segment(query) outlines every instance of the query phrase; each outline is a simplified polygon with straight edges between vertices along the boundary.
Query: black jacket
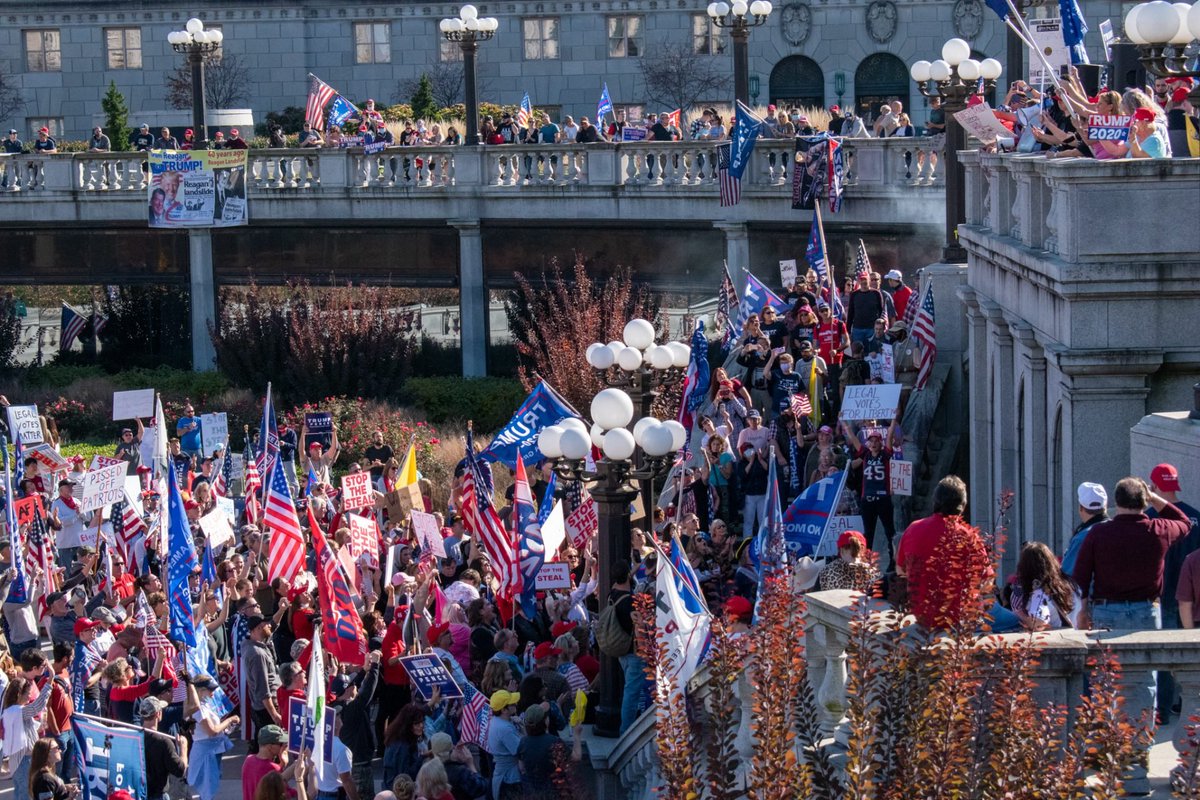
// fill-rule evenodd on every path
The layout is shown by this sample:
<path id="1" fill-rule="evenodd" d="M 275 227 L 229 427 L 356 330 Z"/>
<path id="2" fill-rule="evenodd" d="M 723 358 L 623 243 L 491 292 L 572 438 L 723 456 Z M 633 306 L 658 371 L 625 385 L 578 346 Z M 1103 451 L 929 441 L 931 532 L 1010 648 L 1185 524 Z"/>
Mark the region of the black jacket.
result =
<path id="1" fill-rule="evenodd" d="M 371 762 L 376 751 L 374 728 L 370 721 L 369 709 L 378 684 L 379 674 L 379 665 L 373 665 L 365 672 L 356 698 L 341 709 L 342 721 L 340 739 L 351 751 L 353 764 L 367 764 Z"/>

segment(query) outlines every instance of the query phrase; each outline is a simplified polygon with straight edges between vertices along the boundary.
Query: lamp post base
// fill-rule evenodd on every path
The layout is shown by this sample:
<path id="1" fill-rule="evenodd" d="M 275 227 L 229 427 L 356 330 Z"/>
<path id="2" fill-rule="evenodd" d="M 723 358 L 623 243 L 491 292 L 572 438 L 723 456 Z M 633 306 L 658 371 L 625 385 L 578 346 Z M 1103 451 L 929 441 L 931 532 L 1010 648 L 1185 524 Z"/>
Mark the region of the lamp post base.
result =
<path id="1" fill-rule="evenodd" d="M 957 244 L 950 245 L 948 244 L 943 246 L 942 253 L 942 262 L 949 264 L 966 264 L 968 260 L 966 249 Z"/>

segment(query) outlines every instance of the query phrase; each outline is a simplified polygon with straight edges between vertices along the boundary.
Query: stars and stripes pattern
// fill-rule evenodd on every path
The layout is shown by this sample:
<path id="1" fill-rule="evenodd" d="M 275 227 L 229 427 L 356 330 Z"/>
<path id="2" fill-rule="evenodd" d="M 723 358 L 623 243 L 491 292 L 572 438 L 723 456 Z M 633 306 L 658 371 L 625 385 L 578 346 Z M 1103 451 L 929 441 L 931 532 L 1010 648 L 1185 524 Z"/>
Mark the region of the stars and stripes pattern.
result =
<path id="1" fill-rule="evenodd" d="M 732 143 L 725 143 L 717 147 L 717 159 L 720 193 L 720 205 L 724 207 L 736 205 L 740 202 L 741 195 L 740 188 L 740 179 L 733 177 L 730 173 Z"/>
<path id="2" fill-rule="evenodd" d="M 243 460 L 245 473 L 244 478 L 244 512 L 246 520 L 251 523 L 255 523 L 260 515 L 258 497 L 261 492 L 262 484 L 258 469 L 256 456 L 251 445 L 247 442 Z"/>
<path id="3" fill-rule="evenodd" d="M 855 276 L 868 275 L 872 272 L 871 264 L 863 240 L 860 239 L 858 243 L 855 265 Z"/>
<path id="4" fill-rule="evenodd" d="M 271 479 L 272 468 L 278 460 L 280 449 L 279 445 L 277 421 L 272 399 L 272 388 L 269 383 L 264 403 L 262 421 L 260 427 L 258 446 L 258 475 L 265 480 Z"/>
<path id="5" fill-rule="evenodd" d="M 98 336 L 103 332 L 109 321 L 109 317 L 99 312 L 95 312 L 92 317 L 93 330 L 95 335 Z"/>
<path id="6" fill-rule="evenodd" d="M 319 130 L 324 128 L 324 116 L 323 112 L 325 108 L 337 93 L 333 88 L 309 72 L 310 86 L 306 109 L 305 119 L 314 128 Z"/>
<path id="7" fill-rule="evenodd" d="M 212 483 L 212 490 L 215 495 L 219 497 L 224 497 L 229 496 L 232 483 L 232 451 L 227 445 L 224 449 L 224 454 L 221 466 Z"/>
<path id="8" fill-rule="evenodd" d="M 84 329 L 87 323 L 87 318 L 65 302 L 62 302 L 62 310 L 60 340 L 60 352 L 68 351 L 76 339 Z"/>
<path id="9" fill-rule="evenodd" d="M 811 415 L 813 410 L 810 398 L 807 393 L 797 392 L 790 397 L 790 407 L 795 417 L 798 419 L 802 416 Z"/>
<path id="10" fill-rule="evenodd" d="M 529 95 L 526 91 L 523 97 L 517 112 L 515 120 L 517 126 L 521 128 L 527 128 L 532 118 L 532 107 Z"/>
<path id="11" fill-rule="evenodd" d="M 476 744 L 482 746 L 486 745 L 488 730 L 492 716 L 487 696 L 469 683 L 463 687 L 464 694 L 469 695 L 464 704 L 460 721 L 460 741 Z"/>
<path id="12" fill-rule="evenodd" d="M 48 526 L 44 515 L 41 510 L 36 510 L 29 524 L 26 540 L 25 565 L 27 574 L 34 574 L 35 570 L 40 570 L 46 576 L 48 581 L 56 562 L 56 548 L 53 535 Z M 45 602 L 43 594 L 39 599 L 39 606 L 44 613 Z"/>
<path id="13" fill-rule="evenodd" d="M 6 531 L 12 553 L 20 553 L 20 536 L 15 513 L 15 501 L 16 495 L 12 478 L 7 442 L 0 437 L 0 456 L 2 454 L 5 485 L 5 495 L 4 499 Z M 13 563 L 15 575 L 5 601 L 19 603 L 28 603 L 28 585 L 26 579 L 27 572 L 21 558 L 16 558 Z"/>
<path id="14" fill-rule="evenodd" d="M 275 468 L 265 495 L 263 515 L 271 536 L 268 570 L 268 583 L 281 577 L 291 582 L 302 568 L 305 557 L 305 545 L 298 518 L 292 499 L 284 470 Z"/>
<path id="15" fill-rule="evenodd" d="M 150 660 L 155 660 L 161 652 L 170 658 L 174 656 L 173 646 L 168 638 L 158 626 L 158 620 L 143 591 L 139 590 L 135 603 L 134 627 L 142 630 L 145 650 Z"/>
<path id="16" fill-rule="evenodd" d="M 123 500 L 113 504 L 112 517 L 120 521 L 115 530 L 115 545 L 131 572 L 140 573 L 145 556 L 145 546 L 147 527 L 143 519 L 139 516 L 135 507 L 126 494 Z"/>
<path id="17" fill-rule="evenodd" d="M 564 484 L 565 493 L 564 502 L 564 513 L 568 515 L 583 504 L 584 500 L 584 493 L 583 482 L 578 480 L 567 480 Z"/>
<path id="18" fill-rule="evenodd" d="M 931 373 L 937 355 L 935 317 L 935 312 L 932 282 L 926 288 L 910 334 L 920 345 L 919 356 L 918 374 L 913 388 L 919 390 L 925 386 Z"/>
<path id="19" fill-rule="evenodd" d="M 483 476 L 483 471 L 489 468 L 476 458 L 472 432 L 468 429 L 466 440 L 466 471 L 464 475 L 462 495 L 463 517 L 469 531 L 478 537 L 489 557 L 500 583 L 498 593 L 501 597 L 511 599 L 520 592 L 521 580 L 517 559 L 517 550 L 510 534 L 504 527 L 492 502 L 491 481 Z"/>
<path id="20" fill-rule="evenodd" d="M 912 331 L 920 303 L 913 302 L 910 297 L 910 301 L 906 306 L 903 321 L 907 330 Z M 918 290 L 919 288 L 919 275 L 918 277 Z"/>
<path id="21" fill-rule="evenodd" d="M 724 328 L 725 332 L 723 344 L 727 349 L 734 336 L 733 313 L 738 306 L 737 293 L 726 263 L 723 267 L 723 274 L 720 288 L 718 292 L 717 307 L 715 318 L 715 323 L 718 329 Z"/>

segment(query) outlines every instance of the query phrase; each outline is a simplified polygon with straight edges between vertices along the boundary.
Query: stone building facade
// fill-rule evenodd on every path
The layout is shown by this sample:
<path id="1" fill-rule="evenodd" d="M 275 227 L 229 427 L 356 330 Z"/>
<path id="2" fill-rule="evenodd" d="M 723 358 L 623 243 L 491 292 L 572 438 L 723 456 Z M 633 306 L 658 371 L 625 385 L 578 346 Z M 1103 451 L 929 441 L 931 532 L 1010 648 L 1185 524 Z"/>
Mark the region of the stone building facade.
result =
<path id="1" fill-rule="evenodd" d="M 166 41 L 193 14 L 222 29 L 225 53 L 237 56 L 250 79 L 246 103 L 260 121 L 267 112 L 305 104 L 310 70 L 353 100 L 404 101 L 397 87 L 427 71 L 457 74 L 460 50 L 440 39 L 438 20 L 458 14 L 458 3 L 210 0 L 197 4 L 135 0 L 0 0 L 0 72 L 22 92 L 27 105 L 5 122 L 27 135 L 45 123 L 55 135 L 81 140 L 101 118 L 100 101 L 111 80 L 124 93 L 136 122 L 160 123 L 155 114 L 168 108 L 164 78 L 183 62 Z M 955 35 L 969 39 L 978 57 L 1005 58 L 1006 29 L 981 0 L 780 0 L 766 24 L 752 31 L 749 48 L 751 85 L 758 103 L 799 102 L 809 105 L 851 104 L 870 115 L 886 97 L 902 99 L 918 125 L 925 121 L 925 105 L 908 78 L 908 63 L 938 57 L 942 42 Z M 647 96 L 639 63 L 643 54 L 653 59 L 667 45 L 686 46 L 732 75 L 731 43 L 706 17 L 707 0 L 546 0 L 477 4 L 481 15 L 496 16 L 501 24 L 494 39 L 480 46 L 478 68 L 481 100 L 516 104 L 527 91 L 534 104 L 556 115 L 593 116 L 604 81 L 616 107 L 643 108 Z M 1092 52 L 1099 51 L 1098 22 L 1106 17 L 1121 20 L 1121 4 L 1112 0 L 1086 3 Z M 702 97 L 702 101 L 729 102 L 727 97 Z"/>

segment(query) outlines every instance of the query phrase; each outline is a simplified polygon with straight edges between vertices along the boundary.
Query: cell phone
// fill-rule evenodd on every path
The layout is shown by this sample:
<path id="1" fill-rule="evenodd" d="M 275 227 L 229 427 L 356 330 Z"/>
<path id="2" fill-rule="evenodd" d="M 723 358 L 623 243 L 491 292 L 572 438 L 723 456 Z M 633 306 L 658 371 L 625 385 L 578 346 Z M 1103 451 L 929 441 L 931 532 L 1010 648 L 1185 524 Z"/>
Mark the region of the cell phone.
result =
<path id="1" fill-rule="evenodd" d="M 785 350 L 787 348 L 783 347 L 777 347 L 772 350 L 773 354 L 778 355 L 782 354 Z"/>

